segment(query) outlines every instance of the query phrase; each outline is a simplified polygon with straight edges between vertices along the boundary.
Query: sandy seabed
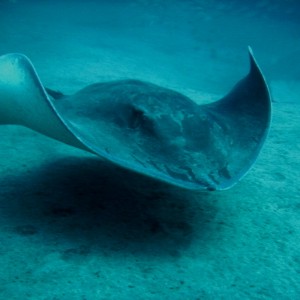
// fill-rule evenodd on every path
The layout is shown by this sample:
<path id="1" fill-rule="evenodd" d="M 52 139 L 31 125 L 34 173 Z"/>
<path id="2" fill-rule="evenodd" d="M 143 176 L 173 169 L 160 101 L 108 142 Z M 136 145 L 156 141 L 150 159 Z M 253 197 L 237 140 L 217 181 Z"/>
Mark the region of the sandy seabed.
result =
<path id="1" fill-rule="evenodd" d="M 1 54 L 12 52 L 23 52 L 31 58 L 43 81 L 47 86 L 71 93 L 92 82 L 125 78 L 139 78 L 181 91 L 198 101 L 212 101 L 226 93 L 237 80 L 246 74 L 248 65 L 246 47 L 250 43 L 254 49 L 261 67 L 265 69 L 274 100 L 272 125 L 268 139 L 255 166 L 243 180 L 230 190 L 219 192 L 196 192 L 179 190 L 107 164 L 93 156 L 51 140 L 27 129 L 11 125 L 0 127 L 0 267 L 0 299 L 77 300 L 170 299 L 174 300 L 231 299 L 300 299 L 300 188 L 299 181 L 300 159 L 300 91 L 300 64 L 296 65 L 300 47 L 296 40 L 297 30 L 288 23 L 245 9 L 229 14 L 224 7 L 198 9 L 200 28 L 182 21 L 190 13 L 186 7 L 172 8 L 166 13 L 165 8 L 146 6 L 147 1 L 133 1 L 125 9 L 119 1 L 112 5 L 90 2 L 84 5 L 80 2 L 57 4 L 1 1 Z M 272 40 L 271 32 L 277 32 L 276 42 Z M 270 55 L 269 49 L 283 46 Z M 289 69 L 282 61 L 290 62 Z"/>

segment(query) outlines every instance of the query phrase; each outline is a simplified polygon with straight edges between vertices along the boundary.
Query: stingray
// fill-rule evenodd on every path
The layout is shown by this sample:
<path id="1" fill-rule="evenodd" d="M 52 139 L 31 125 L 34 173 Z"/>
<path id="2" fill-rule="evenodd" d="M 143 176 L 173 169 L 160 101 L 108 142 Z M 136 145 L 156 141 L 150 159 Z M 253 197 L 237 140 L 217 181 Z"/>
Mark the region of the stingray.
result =
<path id="1" fill-rule="evenodd" d="M 271 101 L 267 83 L 249 47 L 250 71 L 243 79 L 239 81 L 227 95 L 216 102 L 200 105 L 181 93 L 151 83 L 132 79 L 98 83 L 90 85 L 69 96 L 43 86 L 30 60 L 25 55 L 14 53 L 0 56 L 0 124 L 12 124 L 24 126 L 64 143 L 89 152 L 119 166 L 138 173 L 182 188 L 198 190 L 222 190 L 230 188 L 240 180 L 254 164 L 268 134 L 271 116 Z"/>

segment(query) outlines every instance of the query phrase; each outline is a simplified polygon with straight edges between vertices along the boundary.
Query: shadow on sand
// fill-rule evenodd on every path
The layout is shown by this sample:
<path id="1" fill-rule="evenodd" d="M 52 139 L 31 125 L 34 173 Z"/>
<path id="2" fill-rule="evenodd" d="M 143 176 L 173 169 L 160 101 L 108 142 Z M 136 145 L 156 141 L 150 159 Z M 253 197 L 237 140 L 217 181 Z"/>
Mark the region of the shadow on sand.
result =
<path id="1" fill-rule="evenodd" d="M 195 237 L 202 238 L 205 244 L 208 235 L 212 234 L 210 224 L 216 213 L 212 194 L 206 193 L 198 193 L 180 190 L 137 174 L 109 165 L 95 158 L 87 158 L 69 157 L 42 166 L 38 169 L 14 177 L 4 178 L 7 189 L 5 197 L 10 199 L 2 211 L 9 219 L 9 225 L 16 234 L 36 239 L 40 238 L 42 243 L 63 248 L 65 257 L 76 255 L 84 255 L 94 251 L 101 251 L 109 256 L 112 252 L 129 251 L 136 254 L 166 255 L 179 256 L 182 250 L 188 247 Z"/>

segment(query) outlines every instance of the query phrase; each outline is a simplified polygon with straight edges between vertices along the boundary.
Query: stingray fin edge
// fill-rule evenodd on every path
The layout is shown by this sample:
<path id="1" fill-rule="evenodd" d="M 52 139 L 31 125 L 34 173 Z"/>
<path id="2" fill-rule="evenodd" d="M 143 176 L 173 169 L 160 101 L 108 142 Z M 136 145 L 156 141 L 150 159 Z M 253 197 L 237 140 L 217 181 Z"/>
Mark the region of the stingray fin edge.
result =
<path id="1" fill-rule="evenodd" d="M 32 63 L 25 55 L 17 53 L 11 53 L 0 57 L 0 124 L 12 124 L 21 125 L 29 128 L 42 134 L 72 146 L 91 152 L 69 129 L 54 107 Z"/>

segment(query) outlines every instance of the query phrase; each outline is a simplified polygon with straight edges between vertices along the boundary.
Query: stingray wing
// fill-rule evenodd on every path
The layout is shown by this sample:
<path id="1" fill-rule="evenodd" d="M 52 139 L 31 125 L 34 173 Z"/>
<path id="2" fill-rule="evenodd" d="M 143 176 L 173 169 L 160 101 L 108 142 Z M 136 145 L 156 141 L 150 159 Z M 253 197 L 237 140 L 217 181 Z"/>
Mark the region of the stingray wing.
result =
<path id="1" fill-rule="evenodd" d="M 231 92 L 223 98 L 218 101 L 206 106 L 207 112 L 211 115 L 213 120 L 221 126 L 226 125 L 226 129 L 228 133 L 227 144 L 228 144 L 226 156 L 224 160 L 224 168 L 220 170 L 218 175 L 219 181 L 216 189 L 225 189 L 230 187 L 238 181 L 248 172 L 255 162 L 264 144 L 270 128 L 271 120 L 271 99 L 269 89 L 263 74 L 256 61 L 251 48 L 249 46 L 250 69 L 249 74 L 235 85 Z M 223 146 L 226 144 L 223 139 Z"/>
<path id="2" fill-rule="evenodd" d="M 23 125 L 40 133 L 65 143 L 81 149 L 88 150 L 86 146 L 69 130 L 64 121 L 58 114 L 50 98 L 46 92 L 32 64 L 28 58 L 22 54 L 13 53 L 1 56 L 0 59 L 0 124 L 12 124 Z"/>

